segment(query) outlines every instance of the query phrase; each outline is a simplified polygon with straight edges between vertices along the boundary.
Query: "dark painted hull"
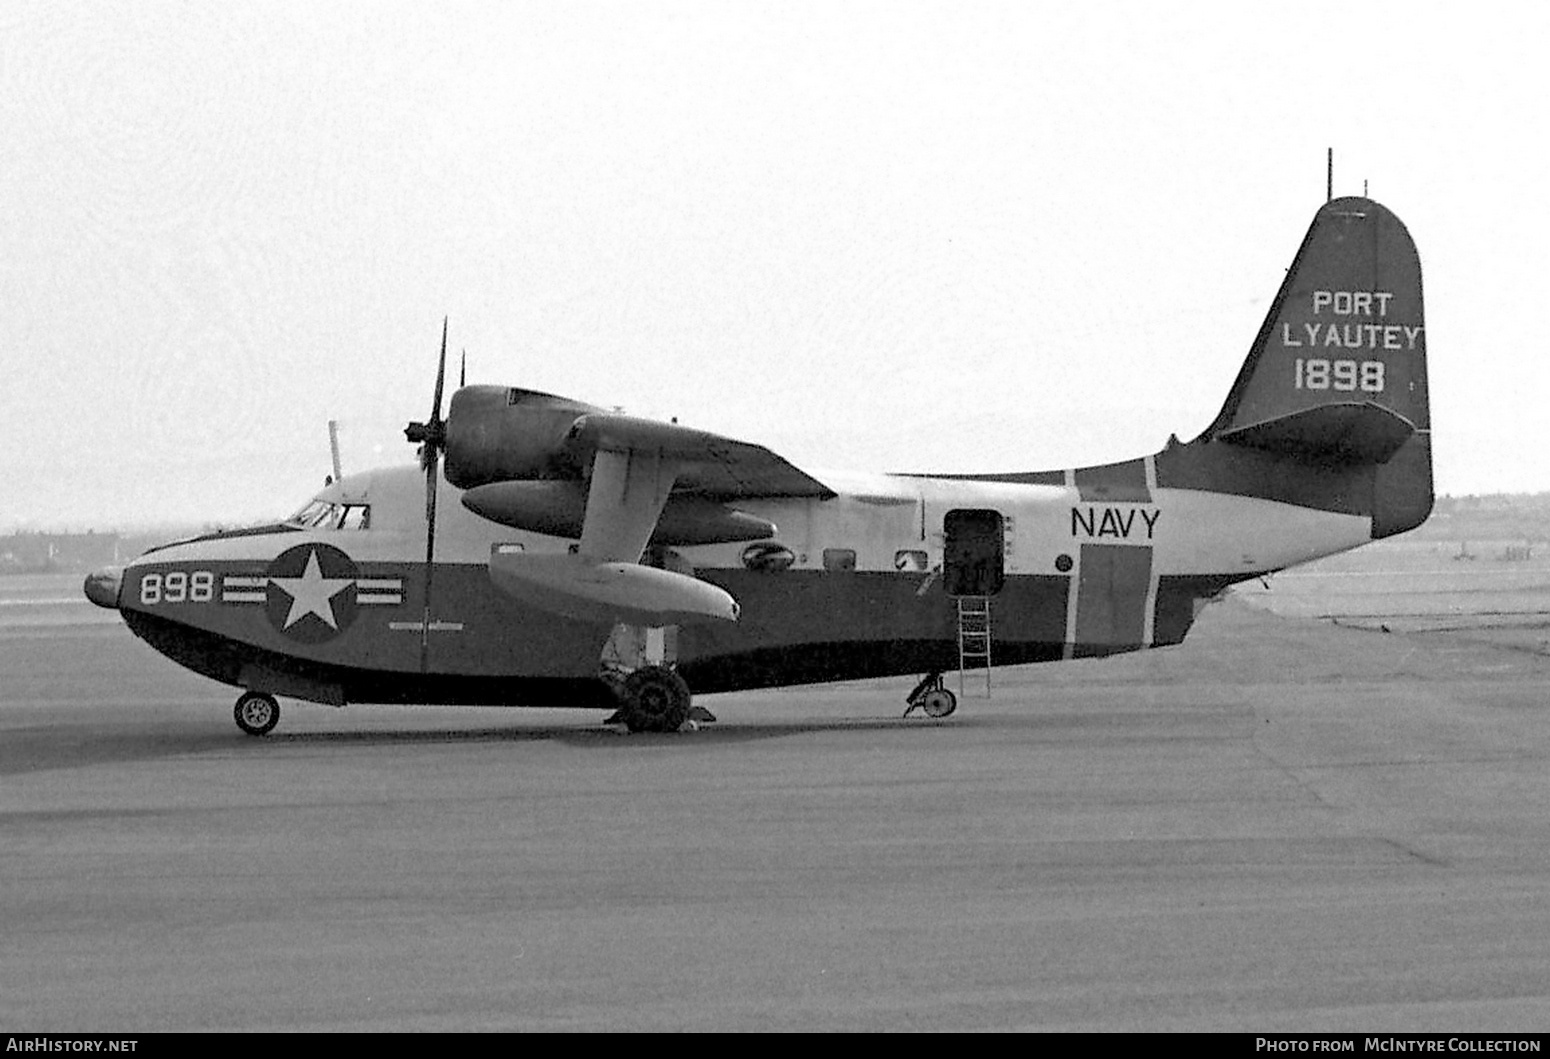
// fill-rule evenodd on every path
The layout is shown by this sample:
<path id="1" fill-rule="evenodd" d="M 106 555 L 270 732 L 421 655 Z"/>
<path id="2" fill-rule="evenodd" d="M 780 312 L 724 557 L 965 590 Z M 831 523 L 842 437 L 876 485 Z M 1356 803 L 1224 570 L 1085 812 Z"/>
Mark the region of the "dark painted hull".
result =
<path id="1" fill-rule="evenodd" d="M 455 673 L 409 673 L 334 664 L 300 658 L 261 648 L 153 615 L 130 611 L 123 616 L 132 631 L 161 653 L 190 670 L 229 685 L 266 690 L 342 705 L 349 703 L 474 705 L 615 709 L 619 705 L 609 685 L 595 676 L 574 678 Z M 267 682 L 244 679 L 255 670 L 277 678 Z M 309 686 L 319 689 L 320 694 L 304 694 Z M 339 689 L 337 698 L 322 690 Z"/>
<path id="2" fill-rule="evenodd" d="M 706 693 L 950 671 L 959 668 L 955 602 L 919 575 L 874 573 L 704 571 L 705 578 L 726 588 L 743 602 L 743 619 L 736 625 L 706 625 L 680 630 L 678 670 L 695 693 Z M 126 609 L 123 616 L 132 630 L 154 648 L 185 667 L 223 683 L 328 703 L 414 703 L 614 709 L 618 704 L 610 684 L 599 678 L 595 662 L 570 674 L 535 676 L 516 650 L 497 655 L 467 645 L 432 651 L 426 672 L 323 660 L 322 651 L 278 650 L 145 611 Z M 1066 618 L 1070 577 L 1012 576 L 994 600 L 993 660 L 998 666 L 1107 655 L 1140 649 L 1139 639 L 1066 645 Z M 1199 600 L 1219 592 L 1231 578 L 1162 578 L 1156 600 L 1154 646 L 1183 640 Z M 553 631 L 554 619 L 535 611 L 514 612 L 480 573 L 460 587 L 465 610 L 503 613 L 503 622 L 482 634 L 515 645 Z M 592 660 L 607 630 L 594 629 L 585 637 Z M 438 572 L 438 587 L 457 580 Z M 406 653 L 400 649 L 392 660 L 402 667 Z M 491 664 L 492 657 L 504 657 L 507 665 Z"/>

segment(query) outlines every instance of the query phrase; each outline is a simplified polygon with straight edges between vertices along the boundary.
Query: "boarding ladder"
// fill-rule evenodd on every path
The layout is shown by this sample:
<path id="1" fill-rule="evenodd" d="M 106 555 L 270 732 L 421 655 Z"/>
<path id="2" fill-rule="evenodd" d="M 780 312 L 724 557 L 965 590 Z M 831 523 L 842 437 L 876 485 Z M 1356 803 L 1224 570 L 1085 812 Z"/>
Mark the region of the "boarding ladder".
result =
<path id="1" fill-rule="evenodd" d="M 991 698 L 991 609 L 989 596 L 958 596 L 956 600 L 957 609 L 960 682 L 960 697 L 967 697 L 967 670 L 981 666 L 984 679 L 984 698 Z"/>

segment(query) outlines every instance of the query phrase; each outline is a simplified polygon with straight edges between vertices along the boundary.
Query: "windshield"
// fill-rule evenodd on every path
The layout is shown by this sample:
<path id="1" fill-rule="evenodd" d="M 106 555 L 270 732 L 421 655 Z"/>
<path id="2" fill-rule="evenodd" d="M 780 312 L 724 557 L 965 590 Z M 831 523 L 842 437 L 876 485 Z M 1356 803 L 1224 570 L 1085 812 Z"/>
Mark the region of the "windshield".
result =
<path id="1" fill-rule="evenodd" d="M 325 529 L 364 530 L 370 527 L 370 506 L 363 504 L 350 504 L 334 503 L 322 500 L 313 500 L 287 520 L 288 524 L 307 529 Z"/>

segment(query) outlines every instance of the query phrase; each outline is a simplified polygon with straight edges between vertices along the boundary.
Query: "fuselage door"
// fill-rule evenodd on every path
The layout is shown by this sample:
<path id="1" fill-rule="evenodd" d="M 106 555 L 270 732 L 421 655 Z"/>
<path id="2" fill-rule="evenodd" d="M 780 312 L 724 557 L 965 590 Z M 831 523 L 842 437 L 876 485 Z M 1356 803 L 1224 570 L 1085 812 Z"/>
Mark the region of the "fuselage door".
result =
<path id="1" fill-rule="evenodd" d="M 943 565 L 944 589 L 950 596 L 991 596 L 999 592 L 1004 582 L 1004 524 L 1002 515 L 998 511 L 979 509 L 953 509 L 944 515 L 944 554 Z"/>

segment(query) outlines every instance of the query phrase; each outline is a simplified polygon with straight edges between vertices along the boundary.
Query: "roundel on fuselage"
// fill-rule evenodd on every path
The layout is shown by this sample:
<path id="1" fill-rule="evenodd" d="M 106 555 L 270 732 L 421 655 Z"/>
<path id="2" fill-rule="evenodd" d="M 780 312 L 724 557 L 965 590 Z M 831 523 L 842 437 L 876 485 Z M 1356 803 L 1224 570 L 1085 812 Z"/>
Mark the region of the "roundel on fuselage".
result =
<path id="1" fill-rule="evenodd" d="M 307 644 L 323 643 L 345 632 L 354 621 L 357 613 L 357 566 L 346 553 L 328 544 L 309 543 L 288 549 L 275 558 L 267 567 L 266 614 L 272 626 L 285 637 Z"/>

